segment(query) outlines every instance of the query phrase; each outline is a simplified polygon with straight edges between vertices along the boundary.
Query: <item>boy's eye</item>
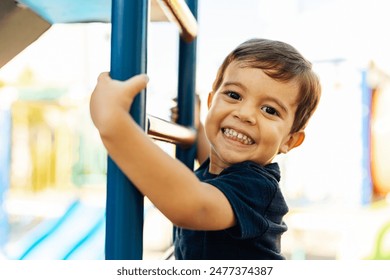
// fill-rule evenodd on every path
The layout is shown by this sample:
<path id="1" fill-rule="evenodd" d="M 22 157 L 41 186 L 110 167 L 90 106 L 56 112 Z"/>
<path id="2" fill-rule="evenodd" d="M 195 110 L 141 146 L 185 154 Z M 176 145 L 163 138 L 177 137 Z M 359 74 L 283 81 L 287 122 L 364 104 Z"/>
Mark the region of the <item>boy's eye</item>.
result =
<path id="1" fill-rule="evenodd" d="M 228 94 L 226 95 L 232 98 L 237 100 L 241 100 L 241 97 L 238 93 L 230 91 L 225 93 Z"/>
<path id="2" fill-rule="evenodd" d="M 264 106 L 260 109 L 262 110 L 268 114 L 277 116 L 279 115 L 277 110 L 275 108 L 267 106 Z"/>

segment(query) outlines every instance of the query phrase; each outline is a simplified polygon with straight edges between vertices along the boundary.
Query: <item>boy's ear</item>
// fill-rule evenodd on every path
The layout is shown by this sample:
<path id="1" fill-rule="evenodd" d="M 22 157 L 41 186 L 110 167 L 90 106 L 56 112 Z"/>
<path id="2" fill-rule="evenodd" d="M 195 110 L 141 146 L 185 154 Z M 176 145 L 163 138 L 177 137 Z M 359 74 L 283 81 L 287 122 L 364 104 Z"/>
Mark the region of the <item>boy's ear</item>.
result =
<path id="1" fill-rule="evenodd" d="M 210 109 L 212 101 L 214 94 L 214 93 L 215 92 L 211 91 L 208 96 L 207 105 L 208 105 L 208 109 Z"/>
<path id="2" fill-rule="evenodd" d="M 305 132 L 303 131 L 299 131 L 290 135 L 288 139 L 280 148 L 280 153 L 286 153 L 292 149 L 297 147 L 301 145 L 303 142 L 305 138 Z"/>

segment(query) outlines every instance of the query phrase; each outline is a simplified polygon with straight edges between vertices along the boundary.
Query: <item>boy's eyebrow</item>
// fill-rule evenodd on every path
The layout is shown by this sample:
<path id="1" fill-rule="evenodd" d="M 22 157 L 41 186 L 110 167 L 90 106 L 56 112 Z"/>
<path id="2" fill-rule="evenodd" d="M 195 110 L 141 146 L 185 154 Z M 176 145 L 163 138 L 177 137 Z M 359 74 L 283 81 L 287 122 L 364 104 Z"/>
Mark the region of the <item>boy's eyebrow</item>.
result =
<path id="1" fill-rule="evenodd" d="M 286 107 L 287 106 L 283 106 L 285 105 L 277 99 L 273 97 L 269 97 L 265 98 L 268 99 L 274 102 L 286 113 L 288 113 L 288 111 Z"/>
<path id="2" fill-rule="evenodd" d="M 288 113 L 288 110 L 284 104 L 276 98 L 275 98 L 271 96 L 267 96 L 266 100 L 267 99 L 276 103 L 284 112 Z M 222 84 L 222 86 L 231 86 L 231 85 L 239 87 L 245 90 L 247 89 L 245 85 L 239 82 L 231 81 L 227 81 Z"/>
<path id="3" fill-rule="evenodd" d="M 247 89 L 245 85 L 239 82 L 232 81 L 229 81 L 225 82 L 221 85 L 224 86 L 231 86 L 231 85 L 239 87 L 245 90 Z"/>

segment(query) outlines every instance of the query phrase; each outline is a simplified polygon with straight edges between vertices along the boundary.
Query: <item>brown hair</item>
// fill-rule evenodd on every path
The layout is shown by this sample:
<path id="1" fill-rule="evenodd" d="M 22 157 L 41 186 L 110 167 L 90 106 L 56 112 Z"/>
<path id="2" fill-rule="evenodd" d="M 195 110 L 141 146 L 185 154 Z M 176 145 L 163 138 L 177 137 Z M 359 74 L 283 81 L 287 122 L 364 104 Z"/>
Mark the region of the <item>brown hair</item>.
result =
<path id="1" fill-rule="evenodd" d="M 231 62 L 235 61 L 239 61 L 243 67 L 249 67 L 262 69 L 268 76 L 276 80 L 284 82 L 290 81 L 294 79 L 298 82 L 299 86 L 298 104 L 295 115 L 294 121 L 291 130 L 291 134 L 305 128 L 309 119 L 317 107 L 321 93 L 321 88 L 318 76 L 312 70 L 312 64 L 308 61 L 292 46 L 283 42 L 264 39 L 251 39 L 241 44 L 226 57 L 219 69 L 215 80 L 213 84 L 213 91 L 216 92 L 222 83 L 226 69 Z"/>

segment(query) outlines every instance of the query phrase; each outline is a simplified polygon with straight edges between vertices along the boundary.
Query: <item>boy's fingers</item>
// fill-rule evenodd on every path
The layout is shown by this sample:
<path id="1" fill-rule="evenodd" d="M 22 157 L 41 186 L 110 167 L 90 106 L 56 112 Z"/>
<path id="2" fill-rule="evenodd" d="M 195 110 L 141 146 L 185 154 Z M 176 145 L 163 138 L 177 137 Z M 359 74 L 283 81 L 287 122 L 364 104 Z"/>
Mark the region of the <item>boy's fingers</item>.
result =
<path id="1" fill-rule="evenodd" d="M 132 97 L 136 96 L 139 92 L 145 88 L 146 88 L 147 84 L 149 80 L 148 76 L 145 74 L 140 74 L 135 76 L 123 82 L 130 96 Z"/>
<path id="2" fill-rule="evenodd" d="M 101 81 L 106 80 L 104 79 L 110 78 L 109 73 L 110 72 L 103 72 L 101 73 L 100 73 L 97 80 L 99 81 L 97 82 Z"/>

